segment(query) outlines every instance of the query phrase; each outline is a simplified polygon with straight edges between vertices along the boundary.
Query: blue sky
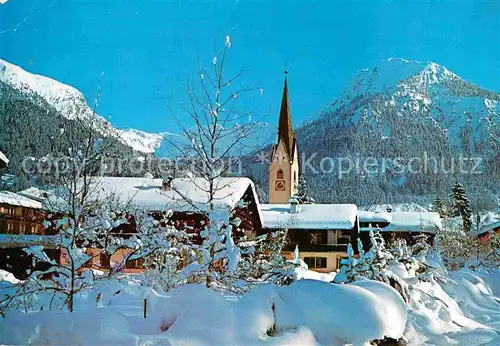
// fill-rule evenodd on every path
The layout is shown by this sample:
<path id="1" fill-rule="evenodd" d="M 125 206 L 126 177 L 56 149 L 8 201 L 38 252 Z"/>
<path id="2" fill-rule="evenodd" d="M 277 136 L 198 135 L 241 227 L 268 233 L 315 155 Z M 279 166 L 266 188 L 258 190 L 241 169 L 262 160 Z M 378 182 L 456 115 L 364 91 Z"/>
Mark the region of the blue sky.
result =
<path id="1" fill-rule="evenodd" d="M 104 116 L 112 115 L 111 122 L 119 128 L 133 127 L 147 131 L 176 131 L 176 126 L 168 112 L 165 103 L 177 112 L 186 95 L 186 81 L 197 77 L 198 63 L 210 66 L 216 44 L 222 45 L 225 35 L 231 36 L 233 44 L 230 52 L 229 71 L 245 69 L 244 84 L 264 89 L 263 95 L 257 92 L 245 95 L 245 107 L 268 122 L 277 122 L 284 67 L 288 66 L 292 113 L 295 125 L 315 115 L 321 107 L 335 98 L 357 70 L 370 67 L 382 59 L 400 57 L 412 60 L 433 61 L 443 65 L 463 78 L 491 90 L 500 91 L 500 0 L 482 3 L 466 1 L 433 3 L 427 2 L 323 1 L 206 1 L 202 2 L 142 1 L 96 1 L 10 0 L 0 7 L 0 57 L 32 72 L 48 76 L 76 87 L 90 99 L 95 95 L 100 74 L 104 72 L 99 113 Z"/>

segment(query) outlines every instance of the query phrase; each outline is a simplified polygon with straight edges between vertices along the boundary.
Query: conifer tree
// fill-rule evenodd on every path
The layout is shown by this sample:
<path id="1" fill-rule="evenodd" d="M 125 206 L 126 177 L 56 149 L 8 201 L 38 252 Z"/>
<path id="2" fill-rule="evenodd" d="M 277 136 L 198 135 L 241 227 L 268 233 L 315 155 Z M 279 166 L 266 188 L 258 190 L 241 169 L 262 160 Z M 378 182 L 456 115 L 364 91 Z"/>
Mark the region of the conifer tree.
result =
<path id="1" fill-rule="evenodd" d="M 462 227 L 463 231 L 467 232 L 470 230 L 472 223 L 472 212 L 470 202 L 464 188 L 460 183 L 456 183 L 452 188 L 452 202 L 450 208 L 450 216 L 455 217 L 460 216 L 462 219 Z"/>
<path id="2" fill-rule="evenodd" d="M 436 212 L 441 216 L 439 217 L 443 218 L 446 216 L 445 213 L 444 203 L 443 202 L 439 196 L 436 196 L 436 199 L 435 199 L 433 208 L 435 212 Z"/>
<path id="3" fill-rule="evenodd" d="M 301 204 L 314 204 L 315 202 L 314 198 L 308 196 L 308 193 L 307 182 L 303 175 L 302 174 L 299 178 L 298 189 L 297 194 L 293 196 Z"/>

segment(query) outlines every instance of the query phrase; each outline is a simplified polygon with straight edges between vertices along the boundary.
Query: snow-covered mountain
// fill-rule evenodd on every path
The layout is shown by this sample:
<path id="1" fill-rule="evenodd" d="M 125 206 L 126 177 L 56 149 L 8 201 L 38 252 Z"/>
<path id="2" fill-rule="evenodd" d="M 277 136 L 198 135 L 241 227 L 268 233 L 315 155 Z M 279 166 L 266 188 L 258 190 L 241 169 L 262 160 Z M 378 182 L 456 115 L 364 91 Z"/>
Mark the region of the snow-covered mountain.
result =
<path id="1" fill-rule="evenodd" d="M 82 93 L 76 89 L 72 87 L 47 77 L 30 73 L 20 67 L 0 59 L 0 82 L 3 82 L 22 93 L 28 95 L 33 94 L 40 97 L 53 107 L 65 117 L 70 120 L 77 118 L 90 118 L 93 114 L 93 107 L 88 106 L 87 101 Z M 96 123 L 97 130 L 104 134 L 113 136 L 122 143 L 134 150 L 146 154 L 154 153 L 156 149 L 160 147 L 166 133 L 147 133 L 142 131 L 131 129 L 121 130 L 115 129 L 105 118 L 98 116 Z"/>
<path id="2" fill-rule="evenodd" d="M 318 116 L 296 130 L 301 153 L 307 158 L 313 156 L 312 165 L 321 173 L 313 173 L 306 167 L 305 174 L 317 201 L 328 201 L 366 203 L 387 203 L 400 202 L 409 197 L 441 194 L 445 196 L 449 193 L 449 185 L 458 179 L 464 183 L 469 191 L 474 190 L 489 200 L 491 192 L 498 194 L 500 170 L 500 93 L 489 91 L 464 80 L 444 67 L 432 62 L 427 63 L 400 59 L 383 60 L 372 68 L 357 72 L 344 89 Z M 415 157 L 421 163 L 424 157 L 431 157 L 438 164 L 425 173 L 392 170 L 390 166 L 379 166 L 379 172 L 365 172 L 362 158 L 379 159 L 400 159 L 406 163 Z M 333 167 L 330 173 L 322 174 L 320 168 L 321 159 L 327 158 L 336 164 L 336 159 L 348 157 L 352 160 L 351 175 L 340 178 L 338 174 L 339 167 Z M 451 169 L 452 162 L 461 154 L 467 157 L 479 158 L 481 174 L 462 174 L 457 168 Z M 356 158 L 361 158 L 361 168 L 354 166 Z"/>
<path id="3" fill-rule="evenodd" d="M 121 138 L 130 146 L 135 150 L 140 152 L 147 153 L 155 153 L 159 149 L 163 142 L 166 136 L 169 136 L 173 134 L 167 132 L 155 133 L 149 133 L 135 129 L 124 129 L 122 130 L 117 130 Z"/>
<path id="4" fill-rule="evenodd" d="M 421 124 L 440 129 L 449 145 L 456 151 L 474 155 L 478 154 L 490 156 L 497 154 L 500 141 L 500 93 L 491 92 L 465 81 L 442 66 L 431 62 L 426 63 L 401 59 L 390 59 L 381 62 L 371 69 L 362 70 L 356 74 L 343 92 L 319 119 L 328 127 L 347 129 L 363 124 L 378 132 L 381 138 L 390 138 L 394 126 L 401 121 L 394 121 L 397 117 L 401 120 L 418 118 Z"/>

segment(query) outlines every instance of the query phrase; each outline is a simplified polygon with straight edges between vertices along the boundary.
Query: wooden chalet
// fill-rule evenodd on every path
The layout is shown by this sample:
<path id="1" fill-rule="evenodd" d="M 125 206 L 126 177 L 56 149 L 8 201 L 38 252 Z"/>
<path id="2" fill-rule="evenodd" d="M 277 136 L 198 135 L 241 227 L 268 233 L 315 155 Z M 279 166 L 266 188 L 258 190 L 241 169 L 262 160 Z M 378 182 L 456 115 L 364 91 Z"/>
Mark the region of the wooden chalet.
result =
<path id="1" fill-rule="evenodd" d="M 442 226 L 441 219 L 438 213 L 434 212 L 427 212 L 413 211 L 409 212 L 391 211 L 385 212 L 358 211 L 360 224 L 359 233 L 365 250 L 370 249 L 369 231 L 379 231 L 386 242 L 391 243 L 398 239 L 405 239 L 408 245 L 414 244 L 419 237 L 423 235 L 427 236 L 427 240 L 432 246 L 436 234 L 440 231 Z"/>
<path id="2" fill-rule="evenodd" d="M 479 219 L 479 227 L 474 228 L 474 225 L 468 235 L 473 236 L 479 238 L 483 242 L 488 242 L 493 233 L 500 235 L 500 215 L 493 213 L 488 213 Z"/>
<path id="3" fill-rule="evenodd" d="M 100 193 L 96 198 L 104 198 L 108 196 L 114 196 L 120 203 L 129 205 L 137 209 L 159 214 L 171 210 L 173 215 L 170 217 L 176 228 L 194 233 L 199 233 L 209 221 L 208 216 L 211 210 L 224 210 L 230 214 L 230 220 L 238 219 L 239 227 L 242 233 L 234 239 L 236 240 L 246 234 L 251 236 L 252 230 L 261 228 L 259 213 L 259 203 L 253 182 L 247 177 L 227 177 L 219 178 L 214 181 L 214 196 L 210 204 L 208 180 L 201 178 L 180 178 L 160 179 L 109 177 L 100 177 L 97 181 L 98 188 L 94 189 Z"/>
<path id="4" fill-rule="evenodd" d="M 41 208 L 42 204 L 38 201 L 26 197 L 20 194 L 9 192 L 0 192 L 0 268 L 13 273 L 16 277 L 21 278 L 26 277 L 26 269 L 34 269 L 31 258 L 22 250 L 24 247 L 34 245 L 43 245 L 49 257 L 56 258 L 57 254 L 53 235 L 47 234 L 43 226 L 43 222 L 47 215 Z"/>
<path id="5" fill-rule="evenodd" d="M 355 247 L 358 230 L 357 225 L 357 207 L 352 204 L 299 204 L 292 198 L 290 204 L 261 204 L 262 228 L 258 235 L 282 229 L 287 229 L 286 243 L 282 255 L 288 259 L 292 259 L 294 247 L 299 246 L 300 258 L 313 270 L 321 272 L 331 272 L 339 268 L 341 259 L 346 257 L 348 243 Z"/>
<path id="6" fill-rule="evenodd" d="M 192 234 L 191 242 L 202 243 L 200 233 L 209 223 L 208 213 L 211 211 L 206 180 L 198 178 L 157 179 L 110 177 L 99 177 L 94 180 L 93 197 L 97 200 L 111 196 L 120 206 L 127 204 L 133 209 L 145 211 L 159 218 L 167 211 L 171 210 L 170 222 L 177 228 Z M 3 249 L 0 257 L 2 264 L 1 268 L 12 272 L 19 278 L 26 277 L 26 269 L 30 268 L 31 259 L 21 249 L 36 244 L 44 245 L 51 257 L 64 264 L 67 255 L 58 246 L 57 229 L 48 222 L 48 228 L 43 228 L 43 221 L 47 219 L 49 214 L 42 207 L 49 209 L 48 194 L 35 188 L 31 188 L 16 194 L 8 192 L 0 193 L 0 245 Z M 214 210 L 226 210 L 230 215 L 230 222 L 239 224 L 236 228 L 242 232 L 234 232 L 235 243 L 252 234 L 252 230 L 261 228 L 257 196 L 252 181 L 247 178 L 235 178 L 220 178 L 215 181 L 215 193 L 212 204 Z M 106 271 L 120 263 L 124 266 L 124 272 L 132 273 L 141 272 L 143 259 L 134 259 L 123 262 L 133 250 L 124 248 L 119 250 L 110 257 L 100 249 L 88 248 L 87 253 L 93 257 L 83 267 Z M 125 214 L 128 222 L 112 230 L 118 235 L 125 238 L 137 233 L 134 214 Z M 51 213 L 52 218 L 57 218 L 57 213 Z"/>

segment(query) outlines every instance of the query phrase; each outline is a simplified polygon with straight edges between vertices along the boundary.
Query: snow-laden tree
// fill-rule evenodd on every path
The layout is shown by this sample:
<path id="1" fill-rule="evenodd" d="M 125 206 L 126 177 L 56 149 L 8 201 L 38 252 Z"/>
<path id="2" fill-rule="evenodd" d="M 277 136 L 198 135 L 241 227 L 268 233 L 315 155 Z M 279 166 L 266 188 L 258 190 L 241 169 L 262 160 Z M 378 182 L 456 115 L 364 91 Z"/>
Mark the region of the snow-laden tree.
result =
<path id="1" fill-rule="evenodd" d="M 371 246 L 369 251 L 364 252 L 361 241 L 358 237 L 358 241 L 359 257 L 355 256 L 353 248 L 350 243 L 348 246 L 348 257 L 341 262 L 342 266 L 339 272 L 334 279 L 335 282 L 352 282 L 362 280 L 376 280 L 389 284 L 399 292 L 405 301 L 409 302 L 409 291 L 412 289 L 410 283 L 414 280 L 426 281 L 435 279 L 446 282 L 446 278 L 442 277 L 440 268 L 433 268 L 427 264 L 426 258 L 430 249 L 426 235 L 419 236 L 417 242 L 412 246 L 407 246 L 406 241 L 402 240 L 398 240 L 388 248 L 380 232 L 370 231 L 370 240 Z"/>
<path id="2" fill-rule="evenodd" d="M 11 307 L 16 307 L 21 310 L 27 312 L 38 309 L 60 309 L 67 308 L 70 312 L 75 310 L 75 299 L 83 291 L 92 287 L 95 280 L 105 279 L 108 275 L 95 275 L 94 269 L 108 270 L 102 262 L 104 258 L 108 259 L 119 249 L 136 247 L 137 241 L 135 237 L 126 239 L 115 231 L 119 228 L 129 224 L 129 220 L 125 213 L 111 211 L 107 207 L 106 200 L 102 199 L 98 203 L 90 205 L 86 208 L 76 209 L 77 214 L 70 214 L 65 208 L 51 215 L 43 222 L 46 232 L 55 233 L 52 237 L 52 245 L 58 250 L 59 258 L 53 258 L 44 246 L 37 245 L 24 248 L 25 253 L 31 257 L 34 270 L 28 273 L 28 278 L 18 285 L 14 293 L 4 297 L 0 303 L 0 307 L 3 311 Z"/>
<path id="3" fill-rule="evenodd" d="M 440 197 L 438 196 L 436 196 L 433 206 L 433 211 L 437 212 L 440 216 L 441 218 L 445 218 L 446 217 L 446 213 L 444 204 Z"/>
<path id="4" fill-rule="evenodd" d="M 234 232 L 239 226 L 229 210 L 220 210 L 216 208 L 216 194 L 235 182 L 219 179 L 238 174 L 233 170 L 239 167 L 241 157 L 251 152 L 251 148 L 255 149 L 255 144 L 260 135 L 256 131 L 261 124 L 251 120 L 250 113 L 241 109 L 240 98 L 254 90 L 243 85 L 240 81 L 243 71 L 231 76 L 226 75 L 228 56 L 232 43 L 228 35 L 222 50 L 213 57 L 210 68 L 200 67 L 197 83 L 190 83 L 188 87 L 188 103 L 183 108 L 183 115 L 172 114 L 181 129 L 182 135 L 176 138 L 168 138 L 179 160 L 189 167 L 187 178 L 191 179 L 194 186 L 207 196 L 206 207 L 201 207 L 191 201 L 185 196 L 186 201 L 196 213 L 205 214 L 208 221 L 201 235 L 204 241 L 198 248 L 198 261 L 187 266 L 183 272 L 190 271 L 208 286 L 213 286 L 226 275 L 231 280 L 235 277 L 242 260 L 251 256 L 242 254 L 242 251 L 235 242 Z M 176 191 L 183 196 L 182 191 Z"/>
<path id="5" fill-rule="evenodd" d="M 255 240 L 251 242 L 255 249 L 254 259 L 249 268 L 245 273 L 247 281 L 252 284 L 271 283 L 281 286 L 290 284 L 297 279 L 295 268 L 300 267 L 306 267 L 305 263 L 299 258 L 299 250 L 297 246 L 294 251 L 292 260 L 285 259 L 282 255 L 282 251 L 285 245 L 287 237 L 287 229 L 282 229 L 262 235 Z"/>
<path id="6" fill-rule="evenodd" d="M 58 136 L 51 138 L 51 146 L 53 151 L 50 155 L 52 162 L 58 163 L 48 180 L 53 184 L 54 194 L 44 200 L 43 208 L 51 213 L 44 223 L 46 233 L 53 233 L 53 247 L 58 251 L 60 259 L 50 258 L 42 246 L 34 246 L 24 250 L 32 257 L 34 267 L 43 269 L 33 271 L 17 293 L 2 303 L 5 308 L 17 300 L 26 300 L 28 295 L 35 297 L 40 292 L 51 292 L 53 296 L 49 307 L 66 307 L 70 312 L 74 310 L 76 296 L 85 289 L 91 287 L 95 272 L 85 267 L 91 267 L 102 258 L 108 258 L 121 248 L 135 249 L 138 245 L 137 238 L 132 236 L 127 239 L 115 231 L 129 222 L 124 205 L 120 204 L 113 196 L 103 196 L 97 185 L 98 177 L 103 159 L 113 155 L 106 133 L 101 132 L 96 125 L 102 121 L 95 112 L 99 97 L 99 91 L 94 104 L 93 114 L 84 113 L 71 122 L 64 123 L 61 127 Z"/>
<path id="7" fill-rule="evenodd" d="M 189 234 L 176 228 L 171 220 L 172 210 L 160 213 L 158 212 L 153 213 L 145 211 L 136 211 L 136 220 L 139 231 L 140 246 L 136 248 L 135 252 L 131 254 L 132 258 L 144 258 L 143 268 L 145 269 L 144 278 L 144 282 L 153 288 L 168 291 L 184 283 L 189 283 L 195 281 L 189 281 L 190 278 L 183 275 L 181 269 L 196 260 L 196 253 Z"/>
<path id="8" fill-rule="evenodd" d="M 297 200 L 299 204 L 314 204 L 315 202 L 314 198 L 310 197 L 308 193 L 307 181 L 303 175 L 300 175 L 299 180 L 297 193 L 293 196 L 291 196 Z"/>
<path id="9" fill-rule="evenodd" d="M 461 232 L 451 231 L 443 231 L 438 234 L 438 251 L 445 265 L 448 270 L 457 270 L 464 267 L 469 268 L 483 267 L 490 268 L 497 268 L 499 264 L 500 252 L 500 235 L 495 232 L 491 232 L 480 237 L 474 236 L 467 236 Z"/>
<path id="10" fill-rule="evenodd" d="M 472 214 L 471 205 L 468 197 L 463 186 L 459 183 L 456 183 L 452 188 L 452 192 L 451 196 L 452 200 L 449 210 L 451 217 L 455 217 L 460 216 L 462 219 L 463 226 L 462 228 L 464 232 L 468 232 L 470 230 L 472 223 Z"/>
<path id="11" fill-rule="evenodd" d="M 370 240 L 371 246 L 369 251 L 364 252 L 361 240 L 358 238 L 359 257 L 354 259 L 354 252 L 351 244 L 348 245 L 348 259 L 344 262 L 347 266 L 345 272 L 345 281 L 350 282 L 366 279 L 377 280 L 390 284 L 391 275 L 386 269 L 391 261 L 394 260 L 394 256 L 385 248 L 385 242 L 379 232 L 375 233 L 370 230 Z"/>

